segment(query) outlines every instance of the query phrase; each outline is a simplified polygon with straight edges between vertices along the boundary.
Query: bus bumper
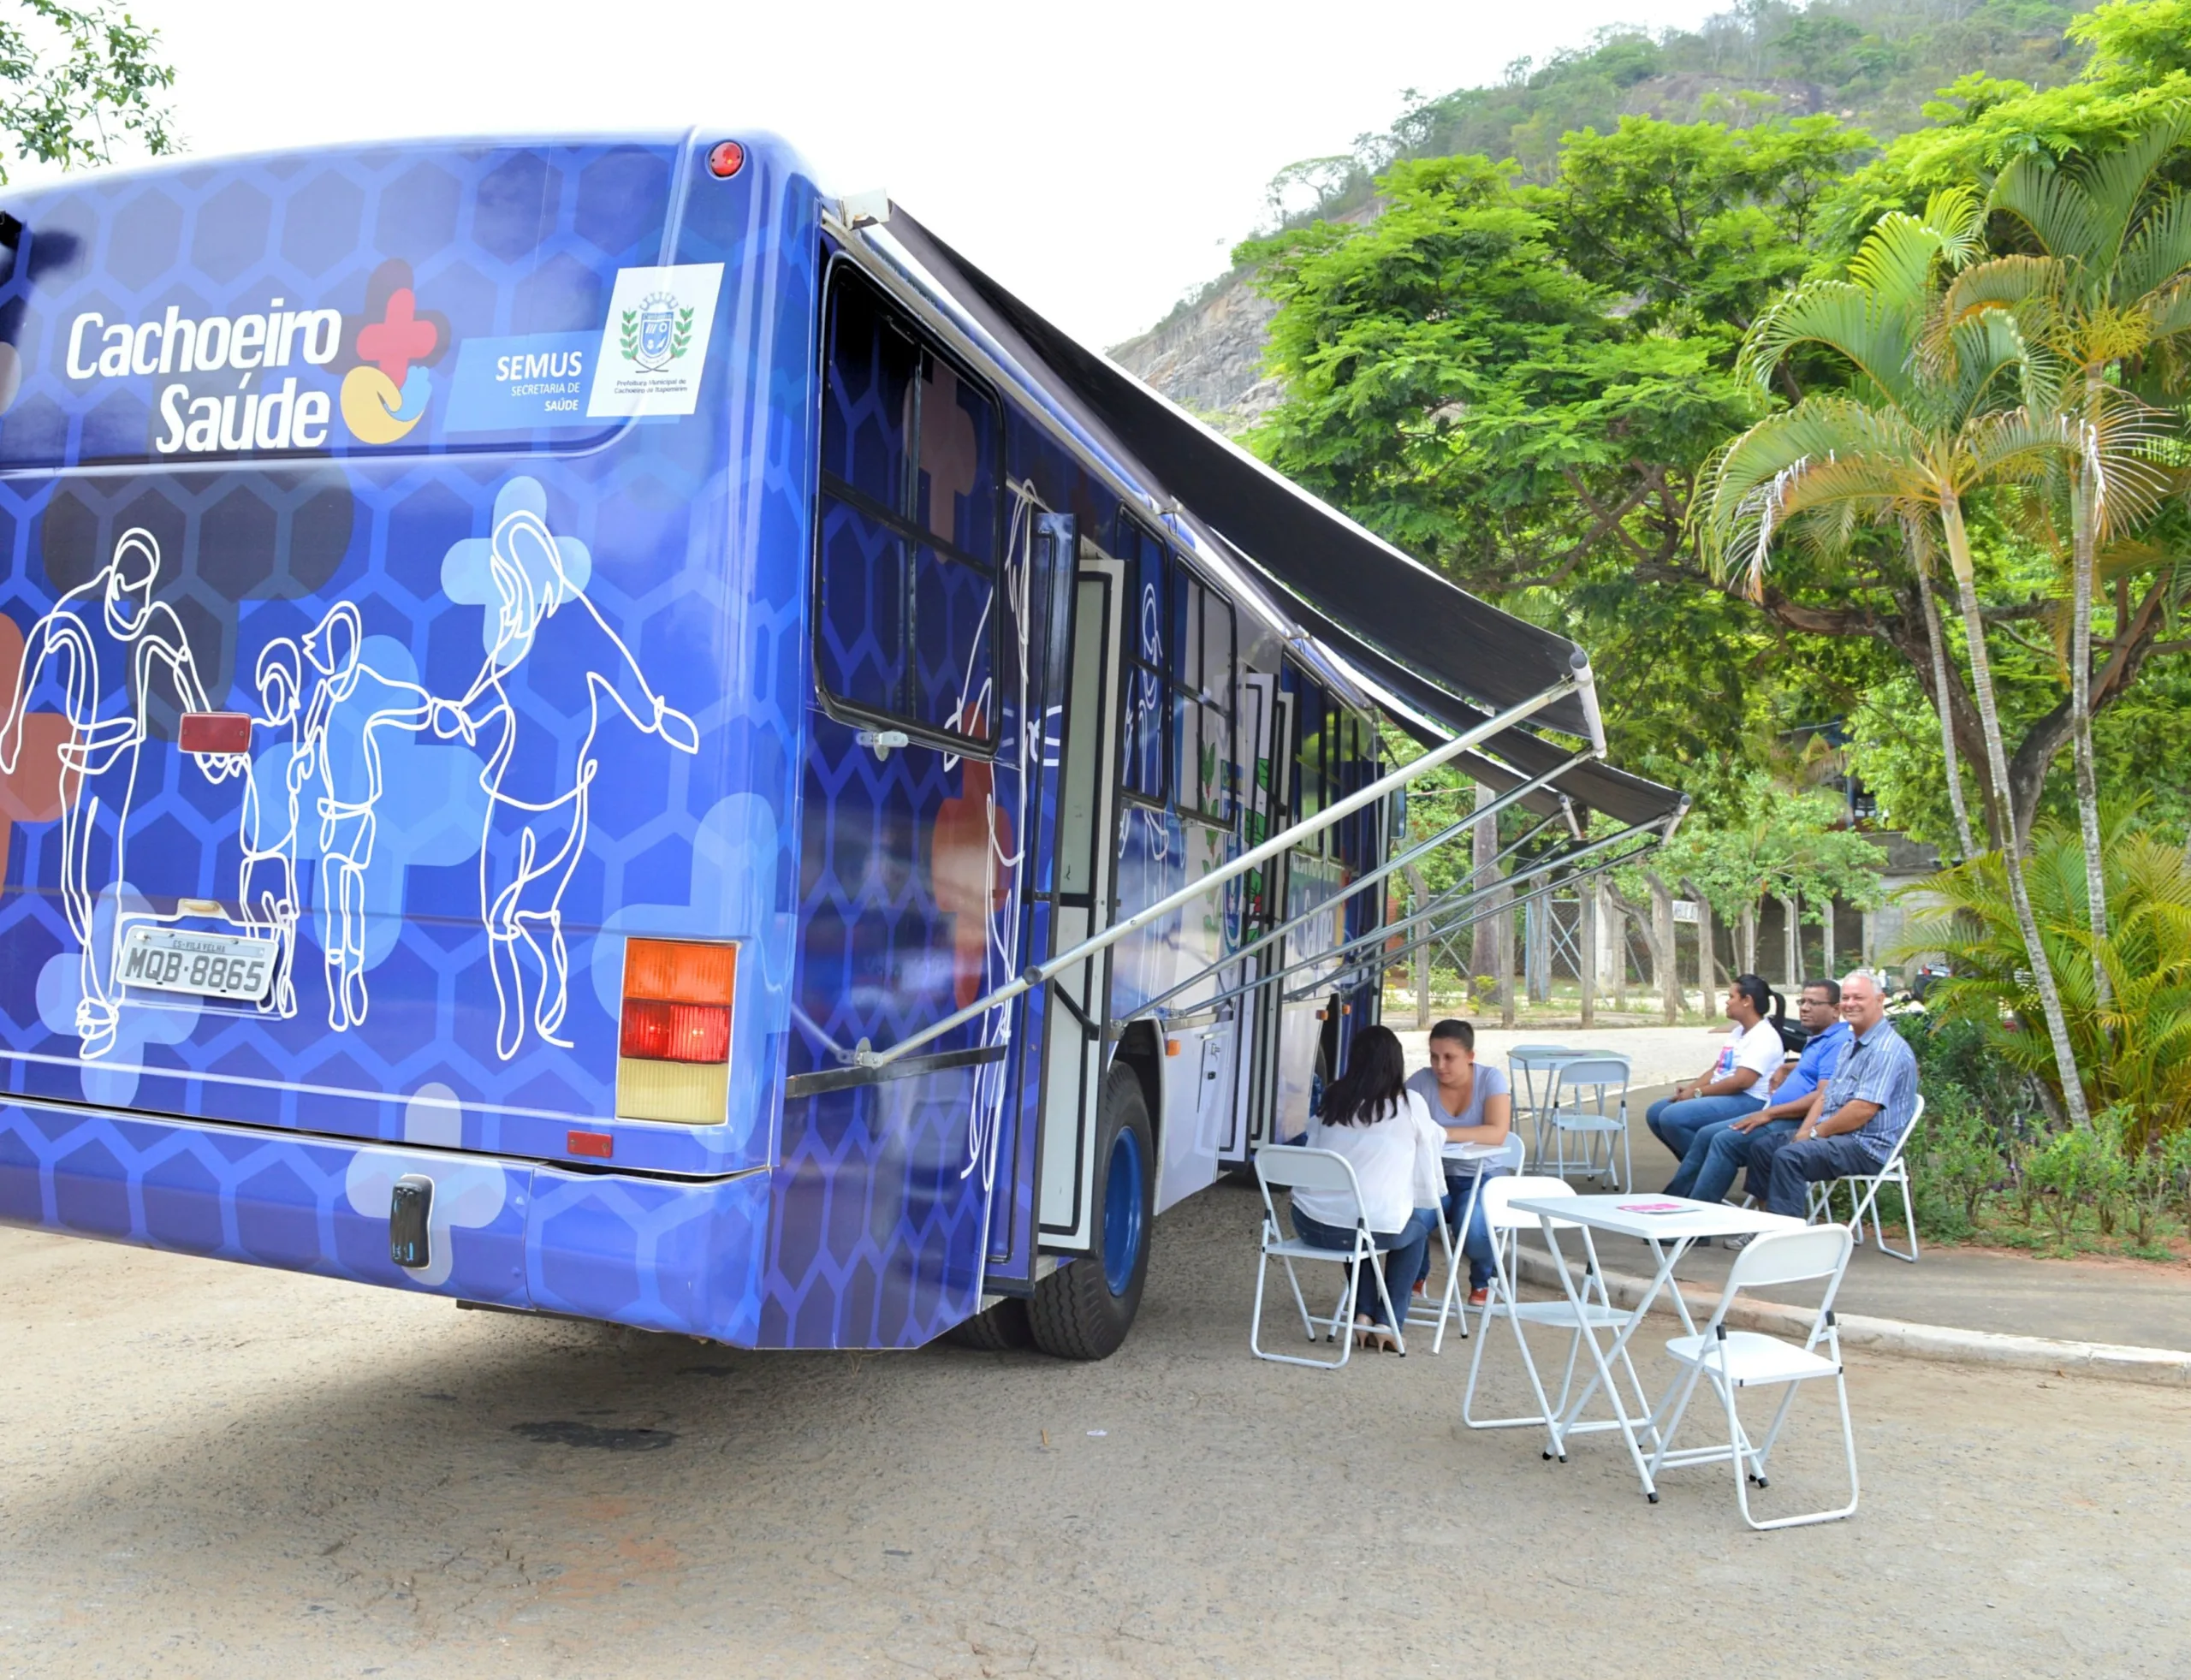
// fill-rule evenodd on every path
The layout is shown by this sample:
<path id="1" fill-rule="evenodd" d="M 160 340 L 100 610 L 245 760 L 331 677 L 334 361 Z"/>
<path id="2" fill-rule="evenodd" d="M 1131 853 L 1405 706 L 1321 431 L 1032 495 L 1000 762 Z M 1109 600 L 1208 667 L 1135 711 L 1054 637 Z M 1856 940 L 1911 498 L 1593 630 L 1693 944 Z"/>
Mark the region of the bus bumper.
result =
<path id="1" fill-rule="evenodd" d="M 0 1222 L 504 1306 L 555 1312 L 753 1345 L 757 1337 L 770 1184 L 765 1170 L 707 1181 L 676 1181 L 573 1171 L 508 1158 L 333 1140 L 68 1105 L 16 1101 L 0 1107 Z M 395 1180 L 410 1173 L 433 1180 L 427 1263 L 414 1271 L 391 1259 L 388 1215 Z"/>

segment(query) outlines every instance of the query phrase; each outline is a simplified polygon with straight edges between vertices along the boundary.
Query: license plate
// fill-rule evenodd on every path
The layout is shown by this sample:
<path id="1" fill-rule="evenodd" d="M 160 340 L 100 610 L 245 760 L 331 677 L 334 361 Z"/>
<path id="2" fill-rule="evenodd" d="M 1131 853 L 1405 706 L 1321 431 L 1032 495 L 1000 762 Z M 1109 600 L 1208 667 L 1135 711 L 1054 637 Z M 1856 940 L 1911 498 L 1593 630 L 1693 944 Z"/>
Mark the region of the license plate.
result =
<path id="1" fill-rule="evenodd" d="M 128 929 L 120 954 L 119 977 L 125 984 L 229 1000 L 258 1000 L 267 994 L 274 971 L 277 947 L 275 941 L 248 936 L 195 932 L 139 924 Z"/>

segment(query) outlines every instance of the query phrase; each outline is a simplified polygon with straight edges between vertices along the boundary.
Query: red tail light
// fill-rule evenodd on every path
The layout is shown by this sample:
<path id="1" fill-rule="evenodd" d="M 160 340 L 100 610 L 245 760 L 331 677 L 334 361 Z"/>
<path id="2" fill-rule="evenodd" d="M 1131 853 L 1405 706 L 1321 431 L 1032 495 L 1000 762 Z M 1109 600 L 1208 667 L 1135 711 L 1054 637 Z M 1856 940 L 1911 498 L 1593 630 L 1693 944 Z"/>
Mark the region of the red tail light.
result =
<path id="1" fill-rule="evenodd" d="M 723 1063 L 728 1060 L 731 1012 L 727 1006 L 676 1003 L 626 998 L 623 1013 L 620 1054 L 628 1058 L 695 1063 Z"/>

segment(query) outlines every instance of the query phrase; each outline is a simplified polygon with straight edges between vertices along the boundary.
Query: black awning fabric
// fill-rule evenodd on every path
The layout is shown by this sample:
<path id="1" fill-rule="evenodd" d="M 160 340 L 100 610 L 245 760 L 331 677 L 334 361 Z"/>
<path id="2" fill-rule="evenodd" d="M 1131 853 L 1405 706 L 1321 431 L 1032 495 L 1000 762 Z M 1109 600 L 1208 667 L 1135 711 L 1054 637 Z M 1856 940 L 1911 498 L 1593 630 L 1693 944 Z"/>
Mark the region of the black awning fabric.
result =
<path id="1" fill-rule="evenodd" d="M 1585 657 L 1574 644 L 1470 595 L 1318 500 L 1043 319 L 894 204 L 886 230 L 1001 343 L 1030 351 L 1030 373 L 1046 368 L 1068 386 L 1072 412 L 1168 496 L 1245 554 L 1286 592 L 1314 608 L 1327 623 L 1317 633 L 1345 657 L 1363 646 L 1495 711 L 1522 703 L 1571 676 Z M 1570 695 L 1538 715 L 1547 726 L 1581 736 L 1589 733 L 1583 701 Z"/>
<path id="2" fill-rule="evenodd" d="M 1551 783 L 1580 806 L 1603 812 L 1628 824 L 1651 822 L 1672 815 L 1683 800 L 1678 792 L 1593 762 L 1563 772 Z M 1396 700 L 1456 734 L 1481 724 L 1489 714 L 1440 687 L 1375 649 L 1355 645 L 1343 650 L 1365 676 Z M 1487 765 L 1481 754 L 1470 753 L 1463 767 L 1472 777 L 1501 792 L 1565 761 L 1572 753 L 1518 727 L 1489 737 L 1483 749 L 1514 769 Z M 1303 606 L 1298 612 L 1305 627 L 1321 639 L 1344 633 L 1315 608 Z M 1526 807 L 1545 812 L 1556 803 L 1535 794 L 1523 801 Z M 1263 569 L 1236 548 L 1232 551 L 1256 572 Z"/>

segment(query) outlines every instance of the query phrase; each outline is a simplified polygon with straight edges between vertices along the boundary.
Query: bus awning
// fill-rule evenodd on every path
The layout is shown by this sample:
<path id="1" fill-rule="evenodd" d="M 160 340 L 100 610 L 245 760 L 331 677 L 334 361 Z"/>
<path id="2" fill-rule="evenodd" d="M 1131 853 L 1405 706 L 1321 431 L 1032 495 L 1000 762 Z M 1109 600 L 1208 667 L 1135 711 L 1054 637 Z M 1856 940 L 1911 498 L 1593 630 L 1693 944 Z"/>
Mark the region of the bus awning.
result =
<path id="1" fill-rule="evenodd" d="M 885 230 L 1001 343 L 1019 344 L 1069 389 L 1059 395 L 1080 422 L 1194 518 L 1214 530 L 1290 597 L 1312 609 L 1317 636 L 1346 658 L 1375 654 L 1378 664 L 1406 668 L 1422 682 L 1500 711 L 1565 680 L 1587 656 L 1570 640 L 1509 614 L 1470 595 L 1319 500 L 1049 323 L 968 262 L 895 204 Z M 1557 703 L 1541 716 L 1547 726 L 1594 741 L 1599 736 L 1588 690 Z"/>

